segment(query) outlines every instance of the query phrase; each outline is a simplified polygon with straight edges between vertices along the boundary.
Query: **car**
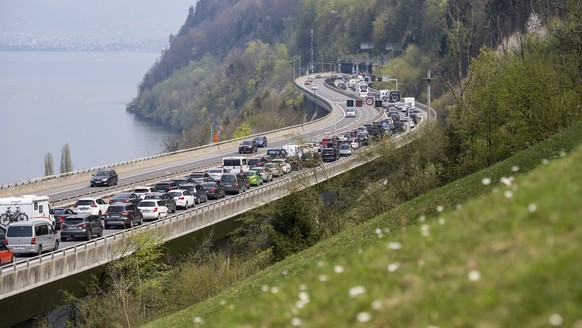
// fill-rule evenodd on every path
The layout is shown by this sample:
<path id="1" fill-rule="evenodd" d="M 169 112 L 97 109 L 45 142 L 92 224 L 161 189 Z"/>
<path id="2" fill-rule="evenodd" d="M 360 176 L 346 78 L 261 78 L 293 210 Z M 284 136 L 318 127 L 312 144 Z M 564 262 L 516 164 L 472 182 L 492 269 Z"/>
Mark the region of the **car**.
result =
<path id="1" fill-rule="evenodd" d="M 61 241 L 65 241 L 69 238 L 82 237 L 86 240 L 90 240 L 94 234 L 95 235 L 100 238 L 103 234 L 103 226 L 100 219 L 97 215 L 89 214 L 75 214 L 67 217 L 61 225 L 61 230 L 60 235 L 61 237 Z"/>
<path id="2" fill-rule="evenodd" d="M 155 220 L 167 217 L 169 212 L 168 208 L 162 200 L 158 199 L 144 199 L 137 206 L 143 216 L 144 221 L 147 220 Z"/>
<path id="3" fill-rule="evenodd" d="M 263 147 L 268 147 L 268 143 L 267 138 L 266 136 L 256 136 L 254 139 L 254 140 L 258 147 L 265 148 Z"/>
<path id="4" fill-rule="evenodd" d="M 139 197 L 142 199 L 144 199 L 147 194 L 150 193 L 155 192 L 155 191 L 154 187 L 144 186 L 137 186 L 136 188 L 135 186 L 133 193 L 135 193 Z"/>
<path id="5" fill-rule="evenodd" d="M 169 213 L 175 213 L 177 209 L 176 203 L 172 196 L 166 193 L 160 192 L 156 192 L 154 193 L 150 193 L 145 196 L 144 199 L 152 199 L 161 200 L 168 209 Z"/>
<path id="6" fill-rule="evenodd" d="M 248 159 L 248 165 L 251 167 L 263 166 L 265 163 L 269 162 L 268 158 L 261 156 L 256 156 L 258 157 L 253 157 Z"/>
<path id="7" fill-rule="evenodd" d="M 91 197 L 84 197 L 86 198 L 81 198 L 77 200 L 74 206 L 74 210 L 76 214 L 90 214 L 97 215 L 101 218 L 106 211 L 108 207 L 108 203 L 101 198 Z"/>
<path id="8" fill-rule="evenodd" d="M 249 181 L 249 185 L 252 186 L 259 186 L 263 184 L 263 180 L 261 174 L 256 171 L 251 170 L 251 171 L 244 172 L 243 175 L 247 177 Z"/>
<path id="9" fill-rule="evenodd" d="M 255 153 L 258 151 L 258 147 L 257 143 L 253 140 L 244 140 L 246 141 L 242 141 L 239 145 L 239 149 L 238 150 L 239 154 L 246 153 Z"/>
<path id="10" fill-rule="evenodd" d="M 283 159 L 273 159 L 272 162 L 275 163 L 279 164 L 279 165 L 282 169 L 284 174 L 287 174 L 291 172 L 292 170 L 291 165 L 288 163 Z"/>
<path id="11" fill-rule="evenodd" d="M 194 206 L 196 202 L 196 198 L 190 191 L 182 189 L 174 189 L 176 190 L 171 190 L 168 194 L 173 197 L 176 203 L 176 206 L 185 209 L 187 209 Z"/>
<path id="12" fill-rule="evenodd" d="M 339 155 L 342 156 L 348 156 L 352 155 L 352 148 L 351 144 L 347 143 L 343 143 L 345 144 L 340 145 L 339 151 Z"/>
<path id="13" fill-rule="evenodd" d="M 192 178 L 188 176 L 189 177 L 184 177 L 173 179 L 173 181 L 177 183 L 180 189 L 181 187 L 182 189 L 182 185 L 189 184 L 193 184 L 197 182 Z"/>
<path id="14" fill-rule="evenodd" d="M 226 193 L 224 189 L 219 182 L 203 182 L 201 185 L 204 189 L 208 198 L 211 199 L 218 199 L 224 197 L 225 197 Z"/>
<path id="15" fill-rule="evenodd" d="M 121 193 L 117 193 L 114 195 L 112 197 L 109 201 L 110 205 L 112 203 L 118 202 L 127 203 L 132 203 L 135 205 L 140 204 L 138 203 L 142 200 L 141 199 L 137 194 L 130 192 L 119 192 Z"/>
<path id="16" fill-rule="evenodd" d="M 233 194 L 231 193 L 237 194 L 246 191 L 246 183 L 244 178 L 242 174 L 238 173 L 228 173 L 222 175 L 221 180 L 221 184 L 227 194 Z"/>
<path id="17" fill-rule="evenodd" d="M 225 173 L 229 173 L 229 170 L 221 167 L 216 167 L 208 170 L 208 174 L 215 180 L 213 181 L 219 181 L 221 180 L 221 176 Z"/>
<path id="18" fill-rule="evenodd" d="M 357 138 L 353 138 L 348 141 L 349 142 L 351 147 L 355 150 L 359 148 L 360 144 L 358 139 Z"/>
<path id="19" fill-rule="evenodd" d="M 203 182 L 210 182 L 214 181 L 214 180 L 207 171 L 200 171 L 198 172 L 193 172 L 188 176 L 194 181 L 191 183 L 199 184 Z"/>
<path id="20" fill-rule="evenodd" d="M 135 204 L 129 203 L 116 203 L 109 205 L 105 214 L 104 223 L 105 229 L 109 229 L 113 226 L 120 226 L 123 228 L 130 228 L 137 224 L 137 225 L 141 225 L 143 222 L 143 214 L 139 210 Z"/>
<path id="21" fill-rule="evenodd" d="M 265 167 L 252 167 L 251 170 L 254 171 L 258 172 L 262 176 L 263 180 L 263 182 L 268 182 L 273 180 L 273 175 L 270 169 Z"/>
<path id="22" fill-rule="evenodd" d="M 52 250 L 57 250 L 59 247 L 59 242 L 56 231 L 49 220 L 45 219 L 31 219 L 33 220 L 13 222 L 9 225 L 7 229 L 4 241 L 5 245 L 16 254 L 31 254 L 29 253 L 40 255 L 45 251 Z"/>
<path id="23" fill-rule="evenodd" d="M 15 259 L 14 251 L 9 249 L 4 243 L 0 243 L 0 265 L 13 263 Z"/>
<path id="24" fill-rule="evenodd" d="M 71 215 L 76 214 L 72 209 L 68 208 L 51 208 L 52 212 L 55 222 L 55 229 L 60 231 L 60 227 L 62 223 L 67 217 Z"/>
<path id="25" fill-rule="evenodd" d="M 352 118 L 356 117 L 356 110 L 353 108 L 348 108 L 347 110 L 346 108 L 345 115 L 346 113 L 345 117 L 348 118 Z"/>
<path id="26" fill-rule="evenodd" d="M 169 181 L 163 181 L 159 182 L 154 185 L 154 189 L 158 192 L 168 192 L 175 189 L 179 189 L 179 186 L 177 182 L 172 180 L 167 180 Z"/>
<path id="27" fill-rule="evenodd" d="M 91 187 L 98 186 L 110 186 L 117 185 L 118 183 L 118 176 L 115 170 L 99 170 L 91 177 L 90 184 Z"/>
<path id="28" fill-rule="evenodd" d="M 283 170 L 279 164 L 277 163 L 266 163 L 264 166 L 264 167 L 269 169 L 274 177 L 279 177 L 283 175 Z"/>
<path id="29" fill-rule="evenodd" d="M 270 149 L 268 150 L 267 151 L 267 156 L 273 159 L 277 158 L 282 159 L 286 158 L 287 156 L 288 155 L 286 150 L 282 149 Z"/>
<path id="30" fill-rule="evenodd" d="M 321 153 L 321 157 L 322 161 L 334 161 L 338 159 L 339 157 L 338 151 L 334 148 L 324 148 Z"/>
<path id="31" fill-rule="evenodd" d="M 181 188 L 189 191 L 194 195 L 196 204 L 199 204 L 203 202 L 207 202 L 208 199 L 206 195 L 206 191 L 204 189 L 199 183 L 194 183 L 196 184 L 184 184 Z"/>

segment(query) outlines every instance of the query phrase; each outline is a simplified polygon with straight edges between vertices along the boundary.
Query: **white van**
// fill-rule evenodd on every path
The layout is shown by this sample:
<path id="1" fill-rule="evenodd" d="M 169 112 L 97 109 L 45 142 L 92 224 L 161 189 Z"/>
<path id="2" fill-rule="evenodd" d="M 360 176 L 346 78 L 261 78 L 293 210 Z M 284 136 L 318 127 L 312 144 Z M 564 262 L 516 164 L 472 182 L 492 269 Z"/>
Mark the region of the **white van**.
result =
<path id="1" fill-rule="evenodd" d="M 289 156 L 294 157 L 292 156 L 302 157 L 303 153 L 301 146 L 288 144 L 289 145 L 286 145 L 282 146 L 282 149 L 286 150 L 288 155 Z"/>
<path id="2" fill-rule="evenodd" d="M 0 221 L 6 221 L 0 223 L 7 225 L 15 221 L 10 219 L 8 215 L 19 211 L 27 216 L 28 220 L 35 219 L 44 219 L 50 221 L 54 226 L 54 218 L 50 211 L 49 200 L 48 196 L 24 195 L 12 197 L 0 198 Z"/>
<path id="3" fill-rule="evenodd" d="M 44 219 L 32 219 L 34 220 L 15 222 L 8 226 L 5 236 L 5 243 L 8 248 L 14 251 L 15 254 L 29 254 L 31 253 L 40 255 L 42 252 L 50 250 L 57 250 L 59 246 L 59 242 L 56 231 L 48 220 Z"/>
<path id="4" fill-rule="evenodd" d="M 248 158 L 246 157 L 239 156 L 235 157 L 229 157 L 223 158 L 222 163 L 223 168 L 229 170 L 229 173 L 241 173 L 245 172 L 250 171 L 250 167 L 248 163 Z"/>

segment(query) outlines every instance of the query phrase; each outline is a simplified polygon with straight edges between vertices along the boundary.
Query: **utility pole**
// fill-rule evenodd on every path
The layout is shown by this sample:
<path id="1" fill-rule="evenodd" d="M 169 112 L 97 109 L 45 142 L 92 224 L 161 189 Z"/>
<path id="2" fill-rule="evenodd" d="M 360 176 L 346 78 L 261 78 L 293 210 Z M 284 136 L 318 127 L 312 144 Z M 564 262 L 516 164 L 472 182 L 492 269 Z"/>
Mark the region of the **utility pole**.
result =
<path id="1" fill-rule="evenodd" d="M 427 104 L 428 108 L 427 123 L 430 119 L 431 109 L 430 105 L 431 101 L 431 80 L 435 78 L 431 78 L 431 73 L 430 69 L 427 73 L 427 77 L 424 79 L 428 81 L 427 92 Z"/>

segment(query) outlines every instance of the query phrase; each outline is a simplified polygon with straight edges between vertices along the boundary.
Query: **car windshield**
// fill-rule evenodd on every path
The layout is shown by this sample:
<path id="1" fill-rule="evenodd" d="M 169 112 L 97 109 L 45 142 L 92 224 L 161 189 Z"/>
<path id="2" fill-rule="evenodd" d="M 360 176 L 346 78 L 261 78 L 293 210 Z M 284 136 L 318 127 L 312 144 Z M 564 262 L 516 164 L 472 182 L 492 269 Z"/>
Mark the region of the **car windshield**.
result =
<path id="1" fill-rule="evenodd" d="M 112 197 L 115 199 L 125 199 L 129 198 L 130 194 L 117 194 Z"/>
<path id="2" fill-rule="evenodd" d="M 133 191 L 136 193 L 146 193 L 151 191 L 147 188 L 137 188 Z"/>
<path id="3" fill-rule="evenodd" d="M 207 171 L 210 173 L 208 174 L 215 173 L 222 173 L 222 169 L 213 169 L 215 170 L 211 170 Z"/>
<path id="4" fill-rule="evenodd" d="M 252 141 L 243 141 L 242 144 L 245 145 L 252 145 Z"/>
<path id="5" fill-rule="evenodd" d="M 110 206 L 107 211 L 111 213 L 120 213 L 125 211 L 125 207 L 123 206 Z"/>
<path id="6" fill-rule="evenodd" d="M 99 176 L 107 176 L 109 175 L 107 171 L 99 171 L 94 175 Z"/>
<path id="7" fill-rule="evenodd" d="M 76 204 L 77 205 L 93 205 L 93 200 L 78 200 Z"/>
<path id="8" fill-rule="evenodd" d="M 267 153 L 269 155 L 277 155 L 281 152 L 278 150 L 268 150 Z"/>
<path id="9" fill-rule="evenodd" d="M 209 183 L 204 183 L 200 185 L 205 189 L 210 188 L 215 188 L 216 186 L 216 184 L 211 182 Z"/>
<path id="10" fill-rule="evenodd" d="M 231 175 L 223 175 L 222 178 L 223 181 L 234 181 L 236 180 L 235 176 Z"/>
<path id="11" fill-rule="evenodd" d="M 59 208 L 55 208 L 54 210 L 53 208 L 53 213 L 56 214 L 61 214 L 65 213 L 66 209 Z"/>
<path id="12" fill-rule="evenodd" d="M 257 169 L 254 168 L 253 170 L 260 173 L 261 172 L 264 170 L 261 168 L 255 168 Z"/>
<path id="13" fill-rule="evenodd" d="M 157 206 L 156 202 L 150 201 L 143 201 L 139 203 L 139 207 L 155 207 Z"/>
<path id="14" fill-rule="evenodd" d="M 169 192 L 168 194 L 173 197 L 177 197 L 182 196 L 182 193 L 180 192 Z"/>
<path id="15" fill-rule="evenodd" d="M 204 176 L 204 174 L 202 173 L 193 173 L 189 176 L 192 178 L 203 178 Z"/>
<path id="16" fill-rule="evenodd" d="M 9 226 L 6 235 L 10 237 L 28 237 L 32 236 L 32 226 Z"/>
<path id="17" fill-rule="evenodd" d="M 254 176 L 255 174 L 255 172 L 248 171 L 243 173 L 245 176 Z"/>

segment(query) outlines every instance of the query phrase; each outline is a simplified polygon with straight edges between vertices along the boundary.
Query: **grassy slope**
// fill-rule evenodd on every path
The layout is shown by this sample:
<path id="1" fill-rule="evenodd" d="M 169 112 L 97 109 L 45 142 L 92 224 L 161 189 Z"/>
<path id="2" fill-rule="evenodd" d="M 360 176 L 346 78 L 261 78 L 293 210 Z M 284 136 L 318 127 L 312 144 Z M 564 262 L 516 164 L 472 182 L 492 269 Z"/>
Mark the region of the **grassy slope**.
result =
<path id="1" fill-rule="evenodd" d="M 439 326 L 444 327 L 474 326 L 485 327 L 545 327 L 563 320 L 563 326 L 571 327 L 582 322 L 582 229 L 577 221 L 582 214 L 582 124 L 578 124 L 571 129 L 499 164 L 427 194 L 375 218 L 367 223 L 338 235 L 271 267 L 212 299 L 152 323 L 152 327 L 190 327 L 202 320 L 207 327 L 268 327 L 300 325 L 304 327 L 376 326 L 413 327 Z M 503 176 L 516 178 L 509 187 L 499 181 Z M 482 183 L 483 178 L 492 178 L 489 186 Z"/>

